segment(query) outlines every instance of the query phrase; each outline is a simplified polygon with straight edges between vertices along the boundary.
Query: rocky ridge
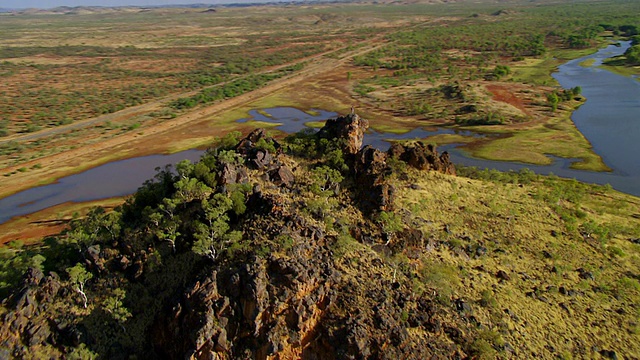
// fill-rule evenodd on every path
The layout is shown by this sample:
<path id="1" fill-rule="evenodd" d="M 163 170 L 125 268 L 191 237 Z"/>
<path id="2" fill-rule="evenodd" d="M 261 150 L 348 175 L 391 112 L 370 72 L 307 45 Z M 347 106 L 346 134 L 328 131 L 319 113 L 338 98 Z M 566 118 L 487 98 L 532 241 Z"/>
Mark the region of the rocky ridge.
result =
<path id="1" fill-rule="evenodd" d="M 230 258 L 216 257 L 213 265 L 199 259 L 197 268 L 184 263 L 179 265 L 195 275 L 192 281 L 187 278 L 184 289 L 174 289 L 174 296 L 163 294 L 162 311 L 153 315 L 149 332 L 138 334 L 159 358 L 228 359 L 248 356 L 259 359 L 372 357 L 385 358 L 439 356 L 443 358 L 461 357 L 463 353 L 459 347 L 444 343 L 436 348 L 428 346 L 433 340 L 429 333 L 440 330 L 439 324 L 448 313 L 437 314 L 438 305 L 429 299 L 413 295 L 407 284 L 392 277 L 380 261 L 369 255 L 361 255 L 369 264 L 359 270 L 369 281 L 359 281 L 335 254 L 343 251 L 340 239 L 352 233 L 362 240 L 375 238 L 377 229 L 365 230 L 368 214 L 393 210 L 394 190 L 388 179 L 391 168 L 386 162 L 391 155 L 369 147 L 361 148 L 368 121 L 354 114 L 331 119 L 316 135 L 315 139 L 326 139 L 340 148 L 357 187 L 354 191 L 356 203 L 342 208 L 348 212 L 364 211 L 359 222 L 364 228 L 343 223 L 337 215 L 334 219 L 341 235 L 334 230 L 328 232 L 319 220 L 302 215 L 305 204 L 290 196 L 301 191 L 308 180 L 301 176 L 299 166 L 284 154 L 284 146 L 261 129 L 257 129 L 238 142 L 230 151 L 238 158 L 219 156 L 213 175 L 217 191 L 230 196 L 241 187 L 252 184 L 245 201 L 247 210 L 233 225 L 252 246 Z M 81 343 L 107 357 L 118 358 L 138 351 L 116 340 L 105 348 L 91 323 L 77 315 L 59 313 L 65 306 L 47 306 L 76 298 L 73 286 L 53 273 L 46 277 L 39 270 L 33 270 L 26 275 L 21 288 L 4 303 L 11 310 L 3 315 L 3 350 L 5 355 L 26 356 L 41 347 L 58 354 L 71 353 Z M 148 282 L 151 260 L 166 242 L 139 248 L 123 239 L 112 237 L 116 241 L 90 244 L 81 252 L 81 264 L 98 278 L 104 277 L 108 283 L 125 285 Z M 186 187 L 176 192 L 189 199 L 212 197 Z M 287 242 L 266 253 L 258 251 L 264 242 Z M 95 302 L 100 290 L 97 285 L 87 291 L 89 303 Z M 403 320 L 401 315 L 411 309 L 424 309 L 422 313 Z M 174 239 L 170 249 L 179 254 L 187 249 Z M 173 209 L 165 199 L 164 211 L 175 219 L 179 216 Z M 162 173 L 156 179 L 172 179 L 170 174 Z M 401 154 L 414 154 L 417 148 L 408 148 Z M 419 336 L 408 328 L 421 328 Z M 129 323 L 117 321 L 122 330 Z M 189 213 L 192 206 L 187 203 L 184 212 Z M 154 220 L 161 229 L 162 221 Z M 95 308 L 106 315 L 104 308 Z M 355 295 L 369 293 L 364 298 Z M 434 165 L 428 169 L 441 169 Z"/>
<path id="2" fill-rule="evenodd" d="M 634 318 L 637 309 L 633 247 L 639 235 L 619 227 L 629 238 L 614 243 L 618 248 L 603 245 L 607 234 L 599 224 L 588 220 L 597 211 L 582 202 L 585 223 L 571 229 L 555 212 L 573 210 L 572 198 L 556 199 L 557 194 L 576 194 L 584 185 L 544 178 L 545 187 L 530 184 L 533 174 L 488 174 L 505 178 L 494 183 L 453 176 L 457 171 L 446 155 L 421 142 L 394 144 L 387 153 L 361 144 L 369 122 L 352 114 L 331 120 L 323 131 L 275 139 L 259 128 L 241 139 L 225 137 L 196 164 L 184 162 L 160 172 L 124 205 L 108 213 L 97 208 L 54 239 L 47 239 L 39 258 L 0 308 L 0 355 L 4 358 L 80 358 L 299 359 L 389 359 L 560 358 L 570 353 L 577 357 L 635 357 Z M 594 187 L 588 196 L 617 197 Z M 614 263 L 607 258 L 621 253 Z"/>

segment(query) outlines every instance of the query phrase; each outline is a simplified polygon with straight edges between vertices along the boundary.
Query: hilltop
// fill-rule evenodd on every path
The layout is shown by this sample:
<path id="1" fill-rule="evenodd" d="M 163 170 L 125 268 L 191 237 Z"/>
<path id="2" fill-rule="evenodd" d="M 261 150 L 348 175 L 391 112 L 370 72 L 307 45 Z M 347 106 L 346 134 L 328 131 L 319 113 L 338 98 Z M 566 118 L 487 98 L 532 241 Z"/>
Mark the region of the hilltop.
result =
<path id="1" fill-rule="evenodd" d="M 640 291 L 640 200 L 609 189 L 527 172 L 503 173 L 456 167 L 432 145 L 419 142 L 394 144 L 387 153 L 360 145 L 369 122 L 354 113 L 331 120 L 318 133 L 302 132 L 278 141 L 259 128 L 241 139 L 238 133 L 227 134 L 197 163 L 183 162 L 160 171 L 123 205 L 108 213 L 98 207 L 38 248 L 5 248 L 2 276 L 3 292 L 9 295 L 2 304 L 1 357 L 131 358 L 309 359 L 352 358 L 569 358 L 576 357 L 635 358 L 640 356 L 638 320 Z"/>

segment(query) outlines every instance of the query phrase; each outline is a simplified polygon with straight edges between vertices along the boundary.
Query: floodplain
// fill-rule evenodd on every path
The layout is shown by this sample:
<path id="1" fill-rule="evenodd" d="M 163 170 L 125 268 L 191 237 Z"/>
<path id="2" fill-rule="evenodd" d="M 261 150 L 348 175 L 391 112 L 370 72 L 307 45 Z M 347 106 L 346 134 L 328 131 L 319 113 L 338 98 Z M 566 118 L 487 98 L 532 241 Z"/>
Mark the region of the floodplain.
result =
<path id="1" fill-rule="evenodd" d="M 463 143 L 468 153 L 483 158 L 545 165 L 552 161 L 547 155 L 580 159 L 573 167 L 595 171 L 610 170 L 571 121 L 570 114 L 586 100 L 576 90 L 561 89 L 549 74 L 564 61 L 586 55 L 609 43 L 634 35 L 628 25 L 639 22 L 635 4 L 615 1 L 573 5 L 516 3 L 508 5 L 459 3 L 449 4 L 320 4 L 255 6 L 249 7 L 122 9 L 78 9 L 66 12 L 42 11 L 2 14 L 0 45 L 0 75 L 4 85 L 0 97 L 0 172 L 3 181 L 0 198 L 115 160 L 208 146 L 227 131 L 250 131 L 246 125 L 235 122 L 251 110 L 285 105 L 305 110 L 316 108 L 345 114 L 352 107 L 370 121 L 374 130 L 401 133 L 429 125 L 499 135 L 479 138 L 440 134 L 430 140 L 439 143 Z M 622 72 L 633 73 L 637 67 L 618 65 Z M 11 221 L 0 226 L 12 228 Z"/>

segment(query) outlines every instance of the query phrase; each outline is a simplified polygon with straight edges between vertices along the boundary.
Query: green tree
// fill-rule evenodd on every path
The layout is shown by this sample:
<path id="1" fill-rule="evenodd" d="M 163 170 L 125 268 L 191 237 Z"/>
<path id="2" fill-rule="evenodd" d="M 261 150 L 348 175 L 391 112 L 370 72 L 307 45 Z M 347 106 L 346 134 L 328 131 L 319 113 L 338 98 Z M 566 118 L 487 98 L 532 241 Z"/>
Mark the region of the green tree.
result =
<path id="1" fill-rule="evenodd" d="M 83 307 L 87 308 L 88 303 L 88 299 L 84 290 L 86 282 L 90 280 L 93 276 L 92 272 L 88 272 L 82 264 L 78 263 L 74 266 L 66 269 L 74 289 L 77 292 L 82 296 L 83 302 Z"/>
<path id="2" fill-rule="evenodd" d="M 113 289 L 112 295 L 104 300 L 102 306 L 105 311 L 111 315 L 116 322 L 124 329 L 123 325 L 132 315 L 130 311 L 123 305 L 123 301 L 126 296 L 126 291 L 120 288 Z"/>
<path id="3" fill-rule="evenodd" d="M 577 86 L 571 89 L 571 91 L 572 95 L 575 96 L 580 95 L 582 92 L 582 88 L 579 86 Z"/>
<path id="4" fill-rule="evenodd" d="M 87 347 L 85 344 L 81 343 L 78 347 L 74 347 L 71 352 L 70 352 L 66 358 L 69 360 L 93 360 L 98 358 L 98 355 L 89 349 Z"/>
<path id="5" fill-rule="evenodd" d="M 313 182 L 310 189 L 314 193 L 318 195 L 329 195 L 328 192 L 337 190 L 339 185 L 344 179 L 340 172 L 340 171 L 327 166 L 321 166 L 312 170 L 311 178 Z"/>
<path id="6" fill-rule="evenodd" d="M 402 219 L 392 211 L 383 211 L 378 214 L 376 221 L 379 223 L 389 242 L 395 234 L 403 229 L 404 225 Z"/>
<path id="7" fill-rule="evenodd" d="M 213 261 L 215 261 L 219 254 L 227 245 L 238 240 L 238 232 L 230 232 L 228 211 L 232 209 L 233 205 L 233 201 L 228 197 L 223 194 L 219 193 L 208 199 L 202 200 L 202 209 L 204 213 L 204 222 L 197 222 L 194 236 L 196 240 L 193 245 L 192 249 L 196 253 L 207 257 Z"/>
<path id="8" fill-rule="evenodd" d="M 175 199 L 166 198 L 158 205 L 157 210 L 153 210 L 150 206 L 145 209 L 145 214 L 150 225 L 149 230 L 153 234 L 161 241 L 168 242 L 175 254 L 176 250 L 176 244 L 181 234 L 178 230 L 179 222 L 176 216 L 176 210 L 177 206 L 180 202 Z"/>
<path id="9" fill-rule="evenodd" d="M 504 65 L 498 65 L 494 68 L 493 73 L 493 75 L 498 79 L 502 78 L 501 77 L 509 75 L 511 73 L 511 69 L 508 66 Z"/>
<path id="10" fill-rule="evenodd" d="M 201 200 L 207 198 L 212 191 L 212 189 L 202 182 L 195 178 L 182 178 L 175 183 L 176 192 L 175 197 L 182 203 L 188 203 L 194 200 Z"/>
<path id="11" fill-rule="evenodd" d="M 626 63 L 629 65 L 640 65 L 640 45 L 635 45 L 626 50 L 625 54 L 624 54 L 626 58 Z"/>
<path id="12" fill-rule="evenodd" d="M 236 215 L 241 215 L 245 213 L 246 209 L 245 199 L 245 195 L 241 190 L 237 189 L 230 194 L 230 198 L 232 201 L 232 209 Z"/>

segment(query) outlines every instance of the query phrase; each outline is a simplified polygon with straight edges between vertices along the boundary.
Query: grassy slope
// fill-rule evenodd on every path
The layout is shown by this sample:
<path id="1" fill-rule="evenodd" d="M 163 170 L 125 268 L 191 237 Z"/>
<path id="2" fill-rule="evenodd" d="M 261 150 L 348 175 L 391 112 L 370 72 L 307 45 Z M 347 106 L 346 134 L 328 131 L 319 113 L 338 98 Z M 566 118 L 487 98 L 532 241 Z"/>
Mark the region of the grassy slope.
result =
<path id="1" fill-rule="evenodd" d="M 511 68 L 514 70 L 513 81 L 544 85 L 559 85 L 551 76 L 558 66 L 570 60 L 589 55 L 598 50 L 590 47 L 589 49 L 555 49 L 539 58 L 529 58 L 516 64 Z"/>
<path id="2" fill-rule="evenodd" d="M 422 189 L 413 190 L 407 186 L 400 187 L 398 204 L 408 224 L 422 224 L 419 228 L 434 242 L 444 244 L 410 262 L 418 268 L 427 264 L 440 264 L 435 269 L 453 268 L 457 271 L 444 283 L 455 284 L 458 276 L 461 285 L 452 287 L 453 294 L 471 304 L 474 316 L 503 338 L 497 342 L 507 341 L 515 350 L 516 357 L 565 358 L 591 356 L 591 348 L 610 349 L 630 357 L 640 356 L 638 317 L 640 313 L 640 285 L 637 271 L 640 267 L 640 246 L 628 240 L 640 236 L 640 202 L 637 198 L 606 189 L 584 188 L 580 200 L 558 199 L 559 207 L 553 208 L 553 193 L 582 185 L 562 180 L 544 180 L 548 183 L 535 182 L 523 185 L 430 174 L 416 176 L 410 180 Z M 585 228 L 594 223 L 612 230 L 613 237 L 583 236 Z M 487 247 L 487 254 L 475 258 L 473 249 L 479 246 Z M 580 277 L 580 268 L 593 274 L 593 280 Z M 566 214 L 563 209 L 579 209 L 578 218 Z M 501 269 L 509 276 L 509 280 L 500 280 L 496 275 Z M 563 294 L 564 290 L 576 292 L 572 296 Z M 566 220 L 557 214 L 562 213 Z"/>

